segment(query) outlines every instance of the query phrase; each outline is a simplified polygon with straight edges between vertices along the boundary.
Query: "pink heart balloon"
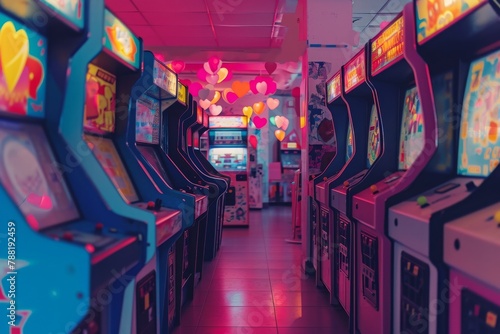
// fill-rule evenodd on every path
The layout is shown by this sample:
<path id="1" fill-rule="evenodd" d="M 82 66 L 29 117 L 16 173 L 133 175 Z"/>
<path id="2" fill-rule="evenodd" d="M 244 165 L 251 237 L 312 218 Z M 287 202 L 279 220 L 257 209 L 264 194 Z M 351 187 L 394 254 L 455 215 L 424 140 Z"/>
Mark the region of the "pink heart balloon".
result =
<path id="1" fill-rule="evenodd" d="M 211 102 L 212 101 L 208 100 L 202 99 L 204 100 L 200 100 L 199 103 L 200 107 L 204 110 L 206 110 L 211 106 Z"/>
<path id="2" fill-rule="evenodd" d="M 255 116 L 252 120 L 256 128 L 259 129 L 263 127 L 267 124 L 267 120 L 266 118 L 262 118 L 258 116 Z"/>
<path id="3" fill-rule="evenodd" d="M 210 114 L 213 116 L 217 116 L 221 114 L 222 110 L 222 106 L 218 105 L 211 105 L 209 109 Z"/>
<path id="4" fill-rule="evenodd" d="M 202 81 L 206 81 L 207 76 L 207 72 L 202 68 L 198 70 L 197 75 L 198 79 Z"/>
<path id="5" fill-rule="evenodd" d="M 227 102 L 231 104 L 232 104 L 237 101 L 239 97 L 238 96 L 236 93 L 232 92 L 228 92 L 226 96 Z"/>
<path id="6" fill-rule="evenodd" d="M 279 106 L 280 102 L 278 99 L 268 98 L 266 102 L 266 103 L 270 110 L 274 110 L 275 109 Z"/>
<path id="7" fill-rule="evenodd" d="M 219 76 L 216 74 L 210 74 L 212 75 L 207 75 L 206 77 L 206 81 L 211 84 L 213 85 L 217 84 L 218 80 L 219 80 Z"/>
<path id="8" fill-rule="evenodd" d="M 199 91 L 203 88 L 201 84 L 198 82 L 193 82 L 189 87 L 189 92 L 195 97 L 197 97 L 199 93 Z"/>
<path id="9" fill-rule="evenodd" d="M 202 100 L 212 100 L 208 98 L 210 91 L 211 90 L 204 88 L 206 89 L 201 89 L 198 93 L 198 97 Z"/>
<path id="10" fill-rule="evenodd" d="M 212 101 L 215 97 L 216 91 L 214 90 L 209 90 L 209 93 L 207 99 L 211 100 Z"/>
<path id="11" fill-rule="evenodd" d="M 179 81 L 184 85 L 188 87 L 191 85 L 191 80 L 187 79 L 180 79 Z"/>
<path id="12" fill-rule="evenodd" d="M 277 89 L 277 83 L 272 80 L 271 80 L 267 82 L 267 88 L 266 95 L 271 95 L 275 93 L 276 93 Z"/>
<path id="13" fill-rule="evenodd" d="M 178 74 L 182 72 L 185 68 L 185 62 L 181 60 L 175 60 L 171 62 L 171 67 L 174 72 Z"/>
<path id="14" fill-rule="evenodd" d="M 277 64 L 274 62 L 266 62 L 265 65 L 265 67 L 267 71 L 269 74 L 270 76 L 277 68 Z"/>
<path id="15" fill-rule="evenodd" d="M 265 82 L 260 82 L 256 84 L 256 88 L 258 93 L 265 95 L 268 89 L 267 83 Z"/>
<path id="16" fill-rule="evenodd" d="M 251 146 L 255 149 L 256 149 L 258 144 L 258 140 L 256 136 L 255 135 L 251 135 L 249 138 L 249 142 Z"/>
<path id="17" fill-rule="evenodd" d="M 221 68 L 222 64 L 221 60 L 217 57 L 215 56 L 213 56 L 209 58 L 208 63 L 210 68 L 213 73 L 215 73 Z"/>

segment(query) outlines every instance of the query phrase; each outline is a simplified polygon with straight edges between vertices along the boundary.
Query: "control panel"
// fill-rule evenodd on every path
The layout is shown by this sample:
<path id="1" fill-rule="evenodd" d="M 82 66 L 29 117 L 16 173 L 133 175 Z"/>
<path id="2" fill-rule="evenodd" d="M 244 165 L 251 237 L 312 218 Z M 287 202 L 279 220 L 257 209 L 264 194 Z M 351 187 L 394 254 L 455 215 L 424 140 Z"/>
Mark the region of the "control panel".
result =
<path id="1" fill-rule="evenodd" d="M 157 332 L 156 311 L 156 272 L 153 270 L 140 280 L 136 285 L 136 327 L 137 333 L 146 334 L 153 334 Z"/>
<path id="2" fill-rule="evenodd" d="M 325 260 L 330 258 L 329 239 L 329 211 L 321 209 L 320 224 L 321 222 L 321 260 Z"/>
<path id="3" fill-rule="evenodd" d="M 430 272 L 429 265 L 421 261 L 405 252 L 402 252 L 401 261 L 401 305 L 400 332 L 411 334 L 429 334 L 429 326 L 426 325 L 429 318 L 429 293 Z"/>
<path id="4" fill-rule="evenodd" d="M 348 279 L 349 276 L 349 256 L 350 258 L 349 249 L 351 241 L 350 224 L 348 219 L 341 215 L 339 221 L 338 233 L 339 253 L 339 261 L 340 271 L 344 273 Z"/>
<path id="5" fill-rule="evenodd" d="M 364 232 L 361 232 L 361 246 L 362 266 L 361 270 L 363 286 L 363 296 L 374 308 L 378 310 L 378 297 L 379 293 L 378 274 L 378 239 L 369 235 Z"/>
<path id="6" fill-rule="evenodd" d="M 176 303 L 175 296 L 176 291 L 175 272 L 176 274 L 175 267 L 175 247 L 173 246 L 169 249 L 168 258 L 168 322 L 173 328 L 174 323 Z"/>
<path id="7" fill-rule="evenodd" d="M 496 305 L 482 297 L 467 289 L 462 289 L 461 296 L 462 296 L 461 301 L 462 308 L 461 313 L 461 332 L 469 334 L 496 334 L 500 333 L 500 323 L 498 318 L 500 315 L 500 306 Z"/>

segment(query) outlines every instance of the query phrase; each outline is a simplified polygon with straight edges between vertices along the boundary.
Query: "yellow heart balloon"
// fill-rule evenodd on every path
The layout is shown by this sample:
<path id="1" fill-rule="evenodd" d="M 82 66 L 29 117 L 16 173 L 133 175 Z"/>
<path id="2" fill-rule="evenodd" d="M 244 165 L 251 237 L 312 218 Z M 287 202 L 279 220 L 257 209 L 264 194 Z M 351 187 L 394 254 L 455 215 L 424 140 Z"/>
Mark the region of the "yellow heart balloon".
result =
<path id="1" fill-rule="evenodd" d="M 307 121 L 305 116 L 301 116 L 300 119 L 300 126 L 301 128 L 305 128 L 306 124 L 307 126 Z"/>
<path id="2" fill-rule="evenodd" d="M 219 81 L 218 79 L 217 83 L 221 83 L 223 81 L 227 78 L 229 72 L 228 71 L 226 68 L 221 68 L 217 73 L 219 76 Z"/>
<path id="3" fill-rule="evenodd" d="M 211 101 L 211 104 L 216 104 L 218 102 L 221 97 L 221 93 L 218 91 L 216 91 L 214 97 Z"/>
<path id="4" fill-rule="evenodd" d="M 285 137 L 285 131 L 281 130 L 276 130 L 275 133 L 276 138 L 281 142 Z"/>
<path id="5" fill-rule="evenodd" d="M 265 104 L 263 102 L 259 102 L 254 104 L 253 105 L 253 111 L 258 115 L 259 115 L 263 112 L 265 108 Z"/>
<path id="6" fill-rule="evenodd" d="M 253 112 L 253 108 L 249 106 L 247 106 L 243 108 L 243 114 L 249 118 L 250 118 Z"/>
<path id="7" fill-rule="evenodd" d="M 22 29 L 17 30 L 12 22 L 8 21 L 2 27 L 0 31 L 0 55 L 2 68 L 8 91 L 12 92 L 15 88 L 25 67 L 29 53 L 29 40 L 26 31 Z"/>

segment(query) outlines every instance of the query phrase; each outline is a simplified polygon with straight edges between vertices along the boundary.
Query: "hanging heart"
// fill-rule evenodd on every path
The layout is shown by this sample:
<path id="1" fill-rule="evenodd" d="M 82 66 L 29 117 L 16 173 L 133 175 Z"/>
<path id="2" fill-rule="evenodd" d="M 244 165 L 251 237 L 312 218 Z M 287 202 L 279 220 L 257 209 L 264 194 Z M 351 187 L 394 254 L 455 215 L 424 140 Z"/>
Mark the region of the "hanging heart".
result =
<path id="1" fill-rule="evenodd" d="M 282 119 L 282 125 L 281 127 L 285 132 L 288 128 L 289 124 L 289 120 L 287 118 L 283 116 Z"/>
<path id="2" fill-rule="evenodd" d="M 279 106 L 280 102 L 278 99 L 268 98 L 266 102 L 266 103 L 270 110 L 274 110 L 275 109 Z"/>
<path id="3" fill-rule="evenodd" d="M 269 119 L 270 123 L 275 126 L 276 126 L 275 116 L 271 116 Z"/>
<path id="4" fill-rule="evenodd" d="M 265 108 L 265 104 L 262 102 L 258 102 L 253 104 L 253 111 L 258 115 L 259 115 L 263 112 Z"/>
<path id="5" fill-rule="evenodd" d="M 266 82 L 267 84 L 267 89 L 265 95 L 271 95 L 275 93 L 276 93 L 277 89 L 277 83 L 271 79 Z"/>
<path id="6" fill-rule="evenodd" d="M 265 82 L 260 82 L 256 84 L 256 89 L 258 93 L 265 95 L 267 91 L 268 87 L 267 83 Z"/>
<path id="7" fill-rule="evenodd" d="M 200 107 L 204 110 L 207 110 L 211 105 L 211 101 L 203 99 L 204 100 L 200 100 L 199 103 Z"/>
<path id="8" fill-rule="evenodd" d="M 198 95 L 198 97 L 202 100 L 209 100 L 208 97 L 209 93 L 210 93 L 209 89 L 204 88 L 204 89 L 199 90 Z"/>
<path id="9" fill-rule="evenodd" d="M 281 142 L 285 137 L 285 131 L 281 130 L 276 130 L 275 133 L 276 138 Z"/>
<path id="10" fill-rule="evenodd" d="M 232 83 L 232 89 L 240 98 L 247 94 L 250 89 L 250 86 L 248 82 L 244 82 L 236 81 Z"/>
<path id="11" fill-rule="evenodd" d="M 197 78 L 201 81 L 205 82 L 207 77 L 207 72 L 202 68 L 198 70 L 197 74 Z"/>
<path id="12" fill-rule="evenodd" d="M 229 73 L 227 69 L 226 68 L 222 68 L 216 73 L 219 75 L 219 79 L 217 83 L 220 83 L 224 81 L 227 77 Z"/>
<path id="13" fill-rule="evenodd" d="M 212 72 L 213 73 L 217 73 L 221 67 L 222 66 L 222 62 L 218 57 L 214 56 L 211 56 L 208 61 L 209 67 Z"/>
<path id="14" fill-rule="evenodd" d="M 298 87 L 294 87 L 292 90 L 292 96 L 295 97 L 300 97 L 300 88 Z"/>
<path id="15" fill-rule="evenodd" d="M 249 106 L 247 106 L 243 108 L 243 113 L 246 117 L 250 119 L 250 118 L 253 113 L 253 108 Z"/>
<path id="16" fill-rule="evenodd" d="M 214 74 L 214 73 L 211 69 L 210 64 L 207 62 L 205 62 L 203 66 L 203 70 L 207 73 L 210 74 Z"/>
<path id="17" fill-rule="evenodd" d="M 231 91 L 227 93 L 226 98 L 228 103 L 231 104 L 235 103 L 239 98 L 237 94 Z"/>
<path id="18" fill-rule="evenodd" d="M 178 74 L 182 72 L 185 68 L 185 62 L 181 60 L 175 60 L 171 62 L 171 67 L 174 72 Z"/>
<path id="19" fill-rule="evenodd" d="M 189 92 L 195 97 L 197 97 L 199 93 L 199 91 L 203 89 L 202 85 L 198 82 L 193 82 L 189 87 Z"/>
<path id="20" fill-rule="evenodd" d="M 214 90 L 209 90 L 209 93 L 206 99 L 210 100 L 211 102 L 215 97 L 216 91 Z"/>
<path id="21" fill-rule="evenodd" d="M 266 62 L 265 65 L 266 70 L 270 76 L 277 68 L 277 64 L 274 62 Z"/>
<path id="22" fill-rule="evenodd" d="M 283 124 L 283 116 L 279 116 L 279 115 L 275 117 L 275 123 L 278 128 L 281 128 Z"/>
<path id="23" fill-rule="evenodd" d="M 206 77 L 206 81 L 211 84 L 213 85 L 217 84 L 218 80 L 219 80 L 219 76 L 216 74 L 210 74 L 212 75 L 207 75 Z"/>
<path id="24" fill-rule="evenodd" d="M 216 104 L 220 99 L 221 97 L 221 93 L 219 91 L 215 91 L 215 93 L 213 99 L 211 101 L 212 104 Z"/>
<path id="25" fill-rule="evenodd" d="M 258 140 L 256 136 L 255 135 L 251 135 L 249 138 L 249 142 L 251 146 L 255 149 L 256 149 L 258 144 Z"/>
<path id="26" fill-rule="evenodd" d="M 212 105 L 209 107 L 209 111 L 212 116 L 217 116 L 221 114 L 222 110 L 222 106 L 218 105 Z"/>
<path id="27" fill-rule="evenodd" d="M 266 118 L 262 118 L 258 116 L 255 116 L 252 120 L 254 124 L 257 129 L 263 128 L 267 123 L 267 119 Z"/>

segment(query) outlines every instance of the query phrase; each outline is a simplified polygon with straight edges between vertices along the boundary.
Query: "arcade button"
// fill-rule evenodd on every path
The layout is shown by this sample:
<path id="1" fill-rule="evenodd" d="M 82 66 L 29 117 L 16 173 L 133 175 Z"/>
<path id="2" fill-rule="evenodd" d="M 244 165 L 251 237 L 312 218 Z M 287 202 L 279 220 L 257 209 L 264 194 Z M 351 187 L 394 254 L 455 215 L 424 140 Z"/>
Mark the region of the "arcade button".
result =
<path id="1" fill-rule="evenodd" d="M 426 197 L 424 196 L 419 196 L 417 199 L 417 201 L 418 205 L 422 208 L 424 208 L 428 206 L 429 206 L 429 204 Z"/>
<path id="2" fill-rule="evenodd" d="M 147 210 L 154 210 L 155 208 L 155 202 L 151 201 L 150 200 L 147 204 Z"/>
<path id="3" fill-rule="evenodd" d="M 378 189 L 376 185 L 372 185 L 371 187 L 370 185 L 370 191 L 373 193 L 371 194 L 376 194 L 378 193 Z"/>
<path id="4" fill-rule="evenodd" d="M 96 223 L 95 228 L 95 232 L 98 233 L 102 233 L 104 225 L 101 223 Z"/>
<path id="5" fill-rule="evenodd" d="M 70 232 L 64 232 L 62 236 L 63 239 L 67 241 L 73 241 L 74 237 L 72 233 Z"/>
<path id="6" fill-rule="evenodd" d="M 87 244 L 86 243 L 85 248 L 87 251 L 87 252 L 91 253 L 91 254 L 95 252 L 95 246 L 91 244 Z"/>
<path id="7" fill-rule="evenodd" d="M 343 186 L 347 188 L 349 185 L 350 184 L 349 181 L 344 181 Z"/>
<path id="8" fill-rule="evenodd" d="M 323 180 L 324 181 L 326 182 L 328 179 L 327 177 L 324 177 Z"/>

